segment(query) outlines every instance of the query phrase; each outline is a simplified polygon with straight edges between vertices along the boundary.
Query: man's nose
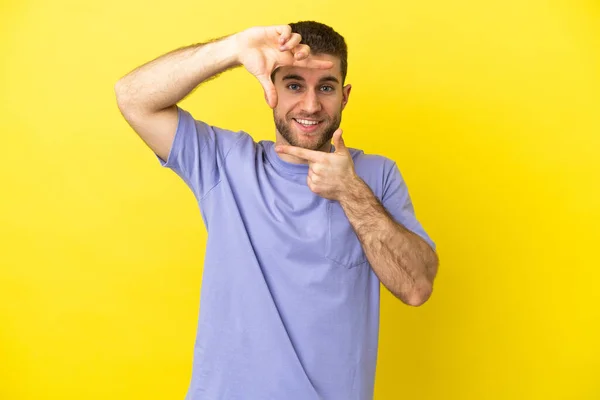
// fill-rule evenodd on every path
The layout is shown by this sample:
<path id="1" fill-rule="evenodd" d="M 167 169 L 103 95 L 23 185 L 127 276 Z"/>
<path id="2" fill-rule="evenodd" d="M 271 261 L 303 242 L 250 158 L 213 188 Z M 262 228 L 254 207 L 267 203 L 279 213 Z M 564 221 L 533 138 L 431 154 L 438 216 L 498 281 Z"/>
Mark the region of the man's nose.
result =
<path id="1" fill-rule="evenodd" d="M 320 111 L 322 107 L 320 101 L 317 94 L 314 90 L 310 90 L 306 92 L 306 93 L 303 99 L 302 106 L 303 110 L 308 114 L 312 114 L 316 113 Z"/>

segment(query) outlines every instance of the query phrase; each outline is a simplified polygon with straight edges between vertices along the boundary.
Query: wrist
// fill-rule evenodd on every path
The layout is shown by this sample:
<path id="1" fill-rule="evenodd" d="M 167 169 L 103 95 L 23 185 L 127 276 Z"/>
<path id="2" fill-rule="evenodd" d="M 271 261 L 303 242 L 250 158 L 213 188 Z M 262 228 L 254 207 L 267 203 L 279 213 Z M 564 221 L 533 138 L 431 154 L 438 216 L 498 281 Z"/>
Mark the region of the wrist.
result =
<path id="1" fill-rule="evenodd" d="M 242 65 L 241 57 L 242 51 L 241 38 L 242 32 L 235 33 L 224 38 L 222 42 L 224 50 L 228 55 L 227 59 L 227 63 L 229 67 L 236 67 Z"/>
<path id="2" fill-rule="evenodd" d="M 344 189 L 340 196 L 338 200 L 343 207 L 347 205 L 355 204 L 365 200 L 365 196 L 367 196 L 370 190 L 370 189 L 362 179 L 358 175 L 354 174 L 353 175 L 344 186 Z"/>
<path id="3" fill-rule="evenodd" d="M 236 65 L 243 65 L 243 60 L 244 52 L 248 47 L 248 41 L 246 37 L 247 35 L 247 30 L 243 30 L 232 35 L 228 38 L 232 42 L 230 43 L 231 49 L 232 54 L 234 54 L 234 58 Z"/>

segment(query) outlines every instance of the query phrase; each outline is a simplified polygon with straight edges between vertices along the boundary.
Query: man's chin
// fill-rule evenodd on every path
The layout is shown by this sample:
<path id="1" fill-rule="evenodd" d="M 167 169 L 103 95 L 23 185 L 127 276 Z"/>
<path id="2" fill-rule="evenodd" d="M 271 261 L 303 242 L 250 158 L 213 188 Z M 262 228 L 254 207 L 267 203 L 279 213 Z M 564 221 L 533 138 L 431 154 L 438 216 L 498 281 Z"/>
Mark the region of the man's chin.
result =
<path id="1" fill-rule="evenodd" d="M 294 142 L 292 145 L 303 148 L 311 150 L 319 150 L 319 148 L 323 146 L 322 137 L 321 135 L 308 135 L 302 134 L 304 135 L 296 135 L 294 138 Z"/>

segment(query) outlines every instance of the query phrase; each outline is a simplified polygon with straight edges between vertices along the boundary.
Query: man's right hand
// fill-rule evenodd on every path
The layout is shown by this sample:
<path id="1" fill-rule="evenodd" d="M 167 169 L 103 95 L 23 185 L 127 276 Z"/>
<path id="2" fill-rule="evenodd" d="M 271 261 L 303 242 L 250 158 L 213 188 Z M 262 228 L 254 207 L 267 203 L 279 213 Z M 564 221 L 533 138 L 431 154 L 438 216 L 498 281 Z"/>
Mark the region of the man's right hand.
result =
<path id="1" fill-rule="evenodd" d="M 324 69 L 333 67 L 333 62 L 312 59 L 310 47 L 301 43 L 301 35 L 293 33 L 289 24 L 280 26 L 258 27 L 250 28 L 241 32 L 236 35 L 239 52 L 239 62 L 252 74 L 258 79 L 264 90 L 266 102 L 273 109 L 277 104 L 277 93 L 271 78 L 272 72 L 280 66 L 291 66 Z"/>

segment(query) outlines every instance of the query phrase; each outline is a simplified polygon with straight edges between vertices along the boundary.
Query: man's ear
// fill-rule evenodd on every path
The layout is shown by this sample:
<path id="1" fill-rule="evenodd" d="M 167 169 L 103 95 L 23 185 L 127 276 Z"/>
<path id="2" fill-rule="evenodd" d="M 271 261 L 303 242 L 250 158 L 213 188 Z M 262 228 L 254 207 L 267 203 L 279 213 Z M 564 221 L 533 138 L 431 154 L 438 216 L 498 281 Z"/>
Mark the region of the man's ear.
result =
<path id="1" fill-rule="evenodd" d="M 350 93 L 352 88 L 350 84 L 349 84 L 345 86 L 344 86 L 342 90 L 343 97 L 342 102 L 342 110 L 343 110 L 348 102 Z"/>

